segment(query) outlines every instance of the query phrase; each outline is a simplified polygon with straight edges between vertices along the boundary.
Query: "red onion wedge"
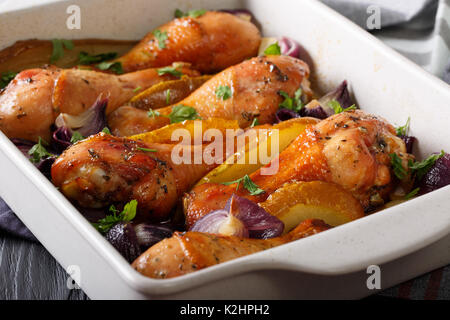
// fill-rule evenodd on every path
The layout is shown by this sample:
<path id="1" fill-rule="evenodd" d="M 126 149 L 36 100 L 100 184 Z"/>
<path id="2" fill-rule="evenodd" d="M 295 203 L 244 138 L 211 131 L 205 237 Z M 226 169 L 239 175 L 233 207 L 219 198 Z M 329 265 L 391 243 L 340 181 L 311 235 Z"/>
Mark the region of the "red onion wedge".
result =
<path id="1" fill-rule="evenodd" d="M 72 132 L 75 131 L 79 132 L 82 136 L 86 137 L 97 133 L 103 130 L 107 125 L 106 117 L 105 112 L 108 102 L 108 98 L 103 98 L 99 96 L 95 103 L 88 109 L 82 113 L 76 116 L 64 113 L 62 113 L 56 118 L 55 123 L 58 128 L 65 127 Z"/>
<path id="2" fill-rule="evenodd" d="M 271 215 L 255 203 L 245 198 L 233 194 L 227 203 L 224 209 L 214 211 L 204 216 L 196 222 L 190 231 L 195 231 L 237 236 L 240 237 L 246 237 L 264 239 L 280 236 L 284 229 L 284 223 L 276 217 Z"/>
<path id="3" fill-rule="evenodd" d="M 419 194 L 421 195 L 438 189 L 446 186 L 450 184 L 450 154 L 445 153 L 442 157 L 438 159 L 430 169 L 423 177 L 419 182 Z"/>
<path id="4" fill-rule="evenodd" d="M 300 44 L 294 40 L 290 38 L 286 37 L 281 37 L 277 39 L 281 50 L 281 54 L 284 55 L 290 56 L 295 58 L 299 58 L 300 54 Z"/>
<path id="5" fill-rule="evenodd" d="M 300 117 L 300 114 L 292 110 L 285 108 L 281 108 L 277 110 L 275 116 L 275 123 L 277 123 L 291 119 Z"/>

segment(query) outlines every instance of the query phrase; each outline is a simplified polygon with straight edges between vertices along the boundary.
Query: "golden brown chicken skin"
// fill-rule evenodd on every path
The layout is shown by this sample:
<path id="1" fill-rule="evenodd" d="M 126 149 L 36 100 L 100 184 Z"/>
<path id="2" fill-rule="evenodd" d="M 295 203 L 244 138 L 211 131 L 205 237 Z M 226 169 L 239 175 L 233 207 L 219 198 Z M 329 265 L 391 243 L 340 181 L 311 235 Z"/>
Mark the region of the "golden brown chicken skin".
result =
<path id="1" fill-rule="evenodd" d="M 279 170 L 273 175 L 261 175 L 261 169 L 250 175 L 251 180 L 266 192 L 256 196 L 252 196 L 240 185 L 237 194 L 245 197 L 255 202 L 262 202 L 272 193 L 285 183 L 292 181 L 312 181 L 317 180 L 336 183 L 350 192 L 366 209 L 377 204 L 388 196 L 394 185 L 393 173 L 389 154 L 396 153 L 403 161 L 403 165 L 406 170 L 408 161 L 413 155 L 407 154 L 404 141 L 397 137 L 394 127 L 382 118 L 357 110 L 337 114 L 320 122 L 314 126 L 310 126 L 301 134 L 273 161 L 279 161 Z M 187 227 L 191 226 L 201 217 L 213 210 L 224 208 L 226 202 L 236 190 L 236 184 L 228 185 L 206 183 L 194 188 L 184 199 Z"/>
<path id="2" fill-rule="evenodd" d="M 197 232 L 176 233 L 170 238 L 164 239 L 150 248 L 133 262 L 132 266 L 139 272 L 144 275 L 153 278 L 172 278 L 190 273 L 227 261 L 275 247 L 289 242 L 310 236 L 332 228 L 321 220 L 312 219 L 303 221 L 293 230 L 284 236 L 268 239 L 257 239 L 241 238 L 233 236 L 226 236 Z"/>
<path id="3" fill-rule="evenodd" d="M 284 98 L 280 94 L 281 90 L 293 97 L 296 90 L 302 87 L 304 103 L 308 101 L 312 95 L 308 80 L 309 68 L 307 64 L 300 60 L 292 57 L 279 55 L 253 58 L 231 67 L 216 75 L 206 82 L 189 96 L 177 104 L 195 108 L 199 116 L 205 119 L 210 117 L 237 120 L 242 128 L 249 126 L 254 118 L 258 118 L 259 124 L 273 123 L 275 119 L 275 114 Z M 160 116 L 148 116 L 147 111 L 124 105 L 108 116 L 108 123 L 114 135 L 127 136 L 153 130 L 169 124 L 170 120 L 166 117 L 173 111 L 173 106 L 158 109 Z M 231 96 L 225 100 L 215 92 L 220 87 L 227 87 L 231 89 Z"/>
<path id="4" fill-rule="evenodd" d="M 50 127 L 60 112 L 77 115 L 90 108 L 100 95 L 108 98 L 107 114 L 125 103 L 136 94 L 135 89 L 139 87 L 146 88 L 163 81 L 177 78 L 171 74 L 159 75 L 156 69 L 149 69 L 122 75 L 110 74 L 88 70 L 70 69 L 63 70 L 51 67 L 47 69 L 31 69 L 20 72 L 0 94 L 0 130 L 10 138 L 20 138 L 35 141 L 40 137 L 48 141 L 51 133 Z M 184 66 L 181 71 L 187 75 L 195 76 L 199 73 Z"/>
<path id="5" fill-rule="evenodd" d="M 217 165 L 213 164 L 174 164 L 171 159 L 171 153 L 174 145 L 158 144 L 145 144 L 141 142 L 99 133 L 75 144 L 69 148 L 56 160 L 51 169 L 52 181 L 67 198 L 85 207 L 97 208 L 109 205 L 114 202 L 128 202 L 133 199 L 138 200 L 138 219 L 142 220 L 147 219 L 159 220 L 165 218 L 183 193 L 187 191 L 195 182 Z"/>
<path id="6" fill-rule="evenodd" d="M 116 60 L 122 63 L 123 69 L 128 72 L 146 68 L 166 66 L 178 61 L 188 62 L 192 64 L 193 68 L 204 73 L 215 73 L 240 62 L 257 54 L 261 39 L 260 33 L 254 24 L 227 13 L 210 11 L 196 18 L 190 17 L 175 19 L 149 33 L 128 53 Z M 158 32 L 163 35 L 160 39 L 154 35 Z M 166 36 L 167 40 L 161 40 Z"/>

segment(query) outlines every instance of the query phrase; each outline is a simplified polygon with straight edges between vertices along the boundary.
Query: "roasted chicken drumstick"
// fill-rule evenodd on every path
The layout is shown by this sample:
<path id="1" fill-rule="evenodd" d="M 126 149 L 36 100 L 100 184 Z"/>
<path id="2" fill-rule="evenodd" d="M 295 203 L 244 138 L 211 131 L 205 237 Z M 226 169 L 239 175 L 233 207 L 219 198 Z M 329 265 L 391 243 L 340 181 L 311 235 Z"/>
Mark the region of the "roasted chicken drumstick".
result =
<path id="1" fill-rule="evenodd" d="M 203 73 L 215 73 L 256 55 L 261 41 L 260 33 L 254 24 L 227 13 L 211 11 L 195 18 L 191 17 L 179 18 L 159 27 L 148 34 L 128 53 L 116 60 L 121 62 L 125 73 L 146 68 L 166 66 L 178 61 L 188 62 L 192 64 L 193 68 Z"/>
<path id="2" fill-rule="evenodd" d="M 233 236 L 226 236 L 196 232 L 176 233 L 170 238 L 165 239 L 150 248 L 134 261 L 132 265 L 135 269 L 144 275 L 153 278 L 170 278 L 190 273 L 211 266 L 247 255 L 268 249 L 296 240 L 310 236 L 332 228 L 321 220 L 312 219 L 303 221 L 294 229 L 286 235 L 269 239 L 259 239 L 241 238 Z"/>
<path id="3" fill-rule="evenodd" d="M 108 108 L 105 112 L 109 113 L 126 102 L 136 94 L 135 89 L 139 87 L 146 88 L 164 80 L 176 79 L 176 77 L 169 74 L 159 75 L 156 69 L 149 69 L 121 75 L 116 75 L 88 70 L 70 69 L 60 69 L 52 67 L 46 69 L 31 69 L 20 72 L 0 94 L 0 130 L 10 138 L 20 138 L 35 141 L 40 137 L 48 141 L 51 131 L 51 127 L 59 113 L 66 113 L 77 116 L 91 106 L 99 96 L 108 97 Z M 195 76 L 199 73 L 183 66 L 181 70 L 184 74 Z"/>
<path id="4" fill-rule="evenodd" d="M 308 101 L 312 95 L 308 80 L 309 68 L 307 64 L 298 59 L 287 56 L 269 56 L 254 58 L 233 66 L 214 76 L 177 105 L 181 105 L 193 107 L 201 118 L 206 119 L 210 117 L 237 120 L 242 128 L 249 126 L 256 117 L 260 124 L 273 123 L 275 119 L 275 114 L 280 104 L 284 99 L 280 93 L 284 92 L 292 97 L 298 89 L 302 89 L 304 102 Z M 108 123 L 114 135 L 127 136 L 153 130 L 161 127 L 170 123 L 168 116 L 172 112 L 173 106 L 157 109 L 158 115 L 148 116 L 147 111 L 124 105 L 108 116 Z M 216 90 L 220 87 L 228 87 L 231 91 L 231 96 L 225 99 L 217 95 Z"/>
<path id="5" fill-rule="evenodd" d="M 285 183 L 293 181 L 312 181 L 317 180 L 336 183 L 351 193 L 366 209 L 374 205 L 379 205 L 386 198 L 393 187 L 393 175 L 390 154 L 395 153 L 401 158 L 406 171 L 408 160 L 413 155 L 407 154 L 405 144 L 396 134 L 394 127 L 382 118 L 357 110 L 337 114 L 320 122 L 314 126 L 310 126 L 301 134 L 276 158 L 271 161 L 279 161 L 279 171 L 273 175 L 261 175 L 261 169 L 250 175 L 251 180 L 266 192 L 256 196 L 251 196 L 241 185 L 237 194 L 256 202 L 264 201 L 267 197 Z M 191 226 L 201 217 L 214 210 L 224 208 L 226 202 L 236 190 L 236 184 L 228 185 L 206 183 L 194 188 L 185 198 L 186 225 Z"/>

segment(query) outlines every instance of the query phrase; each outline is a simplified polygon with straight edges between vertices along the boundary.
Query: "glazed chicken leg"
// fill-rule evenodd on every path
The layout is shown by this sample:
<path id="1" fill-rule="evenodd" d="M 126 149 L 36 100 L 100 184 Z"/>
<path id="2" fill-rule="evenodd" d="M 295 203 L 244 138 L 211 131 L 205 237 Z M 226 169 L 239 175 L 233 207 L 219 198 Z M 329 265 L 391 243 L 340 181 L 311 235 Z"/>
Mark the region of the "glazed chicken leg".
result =
<path id="1" fill-rule="evenodd" d="M 170 238 L 165 239 L 151 247 L 133 262 L 132 266 L 139 272 L 146 276 L 153 278 L 170 278 L 179 276 L 193 272 L 211 266 L 247 255 L 268 249 L 296 240 L 310 236 L 332 228 L 321 220 L 312 219 L 303 221 L 293 230 L 287 234 L 276 238 L 266 239 L 260 239 L 240 238 L 233 236 L 225 236 L 196 232 L 176 233 Z"/>
<path id="2" fill-rule="evenodd" d="M 10 138 L 20 138 L 35 141 L 40 137 L 48 141 L 50 137 L 50 128 L 60 112 L 76 115 L 80 114 L 92 105 L 101 94 L 105 97 L 109 97 L 107 114 L 125 103 L 136 94 L 134 90 L 139 87 L 146 88 L 165 80 L 176 79 L 171 75 L 167 74 L 160 76 L 155 68 L 122 75 L 116 75 L 87 70 L 50 68 L 48 69 L 32 69 L 20 72 L 11 82 L 0 95 L 0 130 Z M 194 76 L 199 73 L 183 66 L 182 73 Z"/>
<path id="3" fill-rule="evenodd" d="M 138 218 L 143 220 L 150 219 L 157 220 L 165 218 L 184 192 L 188 191 L 192 185 L 208 172 L 218 165 L 214 164 L 206 164 L 204 160 L 198 164 L 174 163 L 172 159 L 172 149 L 178 145 L 172 144 L 146 143 L 99 133 L 75 144 L 66 150 L 54 163 L 51 170 L 52 181 L 66 197 L 76 202 L 83 207 L 97 208 L 105 206 L 115 202 L 128 202 L 133 199 L 138 200 Z M 198 151 L 203 155 L 203 149 L 209 145 L 194 145 L 190 150 L 193 154 Z M 195 148 L 201 148 L 200 152 Z"/>
<path id="4" fill-rule="evenodd" d="M 259 31 L 254 24 L 227 13 L 219 12 L 208 12 L 196 18 L 188 17 L 177 19 L 159 27 L 154 31 L 146 35 L 130 52 L 116 60 L 122 63 L 124 71 L 128 72 L 151 67 L 162 67 L 178 61 L 188 62 L 192 64 L 193 68 L 204 73 L 215 73 L 240 62 L 257 54 L 261 38 Z M 161 35 L 159 38 L 155 34 Z"/>
<path id="5" fill-rule="evenodd" d="M 261 175 L 261 169 L 250 175 L 251 180 L 266 192 L 256 196 L 251 196 L 242 186 L 236 191 L 236 184 L 228 185 L 206 183 L 194 188 L 185 198 L 185 209 L 187 226 L 192 226 L 199 218 L 213 210 L 224 208 L 226 202 L 234 192 L 257 203 L 263 201 L 273 192 L 287 182 L 294 181 L 312 181 L 317 180 L 331 182 L 338 184 L 353 194 L 366 209 L 386 199 L 393 186 L 390 153 L 396 153 L 403 161 L 403 167 L 407 168 L 408 159 L 413 156 L 406 153 L 405 143 L 397 137 L 393 126 L 382 119 L 359 110 L 337 114 L 320 122 L 314 126 L 307 127 L 304 133 L 300 134 L 274 161 L 279 161 L 279 170 L 273 175 Z"/>
<path id="6" fill-rule="evenodd" d="M 308 80 L 309 70 L 307 64 L 300 60 L 287 56 L 269 56 L 267 57 L 259 57 L 248 60 L 227 69 L 213 77 L 196 90 L 189 96 L 177 104 L 195 108 L 199 116 L 205 119 L 210 117 L 237 120 L 242 128 L 249 126 L 254 118 L 258 118 L 259 124 L 273 123 L 275 119 L 275 113 L 284 98 L 280 94 L 281 90 L 293 97 L 296 90 L 302 88 L 304 102 L 308 101 L 312 95 Z M 108 124 L 114 134 L 120 136 L 128 136 L 156 129 L 168 124 L 170 120 L 166 117 L 173 111 L 173 106 L 158 109 L 160 116 L 149 117 L 146 111 L 129 106 L 119 108 L 108 117 Z M 231 89 L 231 96 L 225 99 L 217 95 L 216 90 L 220 87 L 227 87 Z"/>

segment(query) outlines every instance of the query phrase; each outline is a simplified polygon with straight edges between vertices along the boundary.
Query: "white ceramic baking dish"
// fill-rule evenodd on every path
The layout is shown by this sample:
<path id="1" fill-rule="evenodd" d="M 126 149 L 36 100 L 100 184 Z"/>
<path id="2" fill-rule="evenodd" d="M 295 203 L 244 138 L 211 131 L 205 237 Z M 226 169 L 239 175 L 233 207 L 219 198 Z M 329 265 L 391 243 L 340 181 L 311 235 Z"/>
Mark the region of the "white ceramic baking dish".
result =
<path id="1" fill-rule="evenodd" d="M 450 188 L 444 188 L 408 202 L 320 234 L 256 254 L 241 258 L 182 277 L 164 280 L 154 280 L 138 274 L 119 254 L 34 167 L 1 132 L 0 135 L 0 194 L 62 266 L 79 265 L 81 286 L 91 298 L 231 298 L 239 299 L 280 298 L 355 298 L 373 293 L 366 288 L 366 268 L 373 264 L 382 265 L 382 289 L 449 262 L 448 238 L 429 247 L 444 253 L 426 251 L 425 247 L 450 233 Z M 403 124 L 410 115 L 412 134 L 420 138 L 419 153 L 423 155 L 443 149 L 450 151 L 450 107 L 450 90 L 448 85 L 419 68 L 340 15 L 315 0 L 248 0 L 212 1 L 192 0 L 188 1 L 142 0 L 73 0 L 56 2 L 0 14 L 0 49 L 18 40 L 32 38 L 97 38 L 138 39 L 155 27 L 171 19 L 175 8 L 246 8 L 252 11 L 260 23 L 265 36 L 284 35 L 298 40 L 308 52 L 314 64 L 312 68 L 317 87 L 324 91 L 347 79 L 361 109 L 383 116 L 396 124 Z M 67 6 L 77 4 L 81 9 L 81 30 L 66 29 Z"/>

